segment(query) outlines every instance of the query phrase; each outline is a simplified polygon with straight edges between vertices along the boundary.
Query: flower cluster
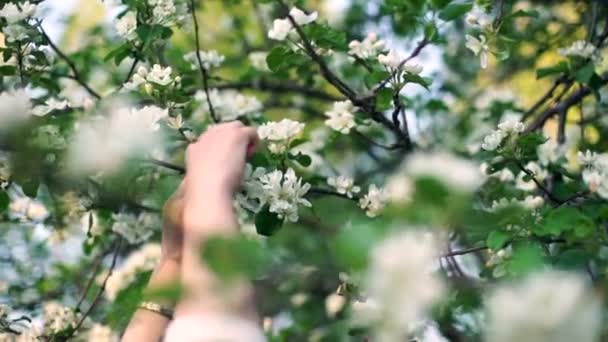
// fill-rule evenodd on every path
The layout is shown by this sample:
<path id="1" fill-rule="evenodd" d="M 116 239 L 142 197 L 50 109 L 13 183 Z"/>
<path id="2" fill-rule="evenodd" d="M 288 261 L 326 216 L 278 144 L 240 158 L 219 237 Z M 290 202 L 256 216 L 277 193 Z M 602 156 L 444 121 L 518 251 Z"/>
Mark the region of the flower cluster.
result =
<path id="1" fill-rule="evenodd" d="M 579 164 L 583 167 L 582 176 L 584 182 L 592 193 L 596 193 L 601 197 L 608 200 L 608 154 L 599 154 L 587 150 L 585 153 L 579 152 L 578 157 Z"/>
<path id="2" fill-rule="evenodd" d="M 115 27 L 118 34 L 121 37 L 128 40 L 135 40 L 137 37 L 136 31 L 137 27 L 137 12 L 129 11 L 117 20 Z"/>
<path id="3" fill-rule="evenodd" d="M 271 39 L 281 41 L 285 40 L 294 30 L 293 26 L 289 18 L 285 18 L 283 19 L 275 19 L 271 28 L 268 33 L 268 37 Z M 295 7 L 290 10 L 290 16 L 295 20 L 296 24 L 301 26 L 309 24 L 315 21 L 318 17 L 318 13 L 314 12 L 310 14 L 307 14 L 301 10 Z"/>
<path id="4" fill-rule="evenodd" d="M 4 129 L 8 129 L 16 125 L 22 124 L 30 118 L 32 106 L 30 99 L 24 90 L 15 90 L 13 91 L 8 91 L 0 93 L 0 102 L 2 105 L 0 108 L 0 132 Z"/>
<path id="5" fill-rule="evenodd" d="M 385 41 L 378 39 L 377 33 L 371 32 L 367 34 L 365 39 L 361 41 L 354 40 L 349 43 L 349 54 L 358 58 L 365 60 L 371 58 L 376 58 L 379 53 L 382 52 L 385 46 Z"/>
<path id="6" fill-rule="evenodd" d="M 364 196 L 359 199 L 359 205 L 361 209 L 365 210 L 368 217 L 376 217 L 380 212 L 385 207 L 388 200 L 388 195 L 384 189 L 378 187 L 374 184 L 369 186 L 368 192 Z"/>
<path id="7" fill-rule="evenodd" d="M 576 41 L 571 45 L 567 47 L 557 49 L 558 54 L 565 57 L 570 57 L 574 56 L 581 57 L 586 59 L 591 58 L 596 58 L 596 47 L 592 44 L 588 42 L 583 40 L 578 40 L 580 41 Z"/>
<path id="8" fill-rule="evenodd" d="M 288 151 L 291 141 L 304 130 L 305 124 L 289 119 L 284 119 L 278 122 L 269 122 L 262 125 L 257 129 L 260 138 L 268 142 L 268 148 L 272 154 L 282 154 Z"/>
<path id="9" fill-rule="evenodd" d="M 294 222 L 298 222 L 298 209 L 301 204 L 309 208 L 312 204 L 307 200 L 304 197 L 310 188 L 310 184 L 304 183 L 301 178 L 297 177 L 294 170 L 290 168 L 285 172 L 275 170 L 260 177 L 259 181 L 263 190 L 263 195 L 262 202 L 269 204 L 269 211 L 276 214 L 279 218 Z"/>
<path id="10" fill-rule="evenodd" d="M 35 106 L 32 110 L 32 114 L 36 116 L 44 116 L 54 111 L 60 111 L 68 109 L 71 105 L 69 101 L 65 100 L 59 100 L 52 97 L 47 99 L 43 105 Z"/>
<path id="11" fill-rule="evenodd" d="M 373 323 L 378 341 L 396 341 L 403 340 L 407 334 L 410 326 L 425 316 L 429 310 L 431 305 L 442 297 L 445 287 L 440 277 L 431 272 L 439 254 L 439 244 L 436 237 L 429 232 L 417 231 L 402 231 L 390 236 L 375 246 L 371 253 L 371 257 L 369 269 L 365 279 L 364 288 L 368 297 L 367 301 L 373 301 L 374 305 L 369 305 L 363 310 L 359 311 L 357 319 Z"/>
<path id="12" fill-rule="evenodd" d="M 149 70 L 145 67 L 141 65 L 133 75 L 130 82 L 124 83 L 124 88 L 128 90 L 136 90 L 141 86 L 146 84 L 151 83 L 158 86 L 166 87 L 179 82 L 180 78 L 178 77 L 172 78 L 172 67 L 164 67 L 158 64 L 154 64 L 151 70 Z"/>
<path id="13" fill-rule="evenodd" d="M 135 280 L 139 273 L 149 271 L 155 268 L 160 260 L 161 254 L 161 245 L 153 243 L 149 243 L 144 245 L 139 249 L 129 255 L 122 265 L 113 271 L 107 280 L 105 295 L 109 300 L 113 301 L 123 289 L 127 288 Z M 102 282 L 105 277 L 103 274 L 97 281 Z"/>
<path id="14" fill-rule="evenodd" d="M 175 24 L 180 22 L 186 18 L 188 11 L 187 3 L 182 0 L 147 0 L 148 4 L 152 7 L 152 23 L 157 24 L 165 25 L 166 26 Z"/>
<path id="15" fill-rule="evenodd" d="M 472 10 L 466 14 L 465 20 L 469 25 L 480 28 L 485 30 L 490 29 L 492 24 L 494 20 L 493 16 L 488 13 L 482 8 L 478 6 L 474 6 Z"/>
<path id="16" fill-rule="evenodd" d="M 515 285 L 506 285 L 496 290 L 486 301 L 486 306 L 489 323 L 485 332 L 487 341 L 496 342 L 519 341 L 553 341 L 558 342 L 575 341 L 597 341 L 601 324 L 601 301 L 593 295 L 593 291 L 588 288 L 584 279 L 580 275 L 557 271 L 546 271 L 531 276 L 522 283 Z"/>
<path id="17" fill-rule="evenodd" d="M 118 234 L 127 240 L 130 244 L 134 244 L 146 241 L 151 237 L 155 230 L 159 225 L 159 221 L 155 215 L 147 213 L 142 213 L 137 216 L 130 213 L 116 213 L 112 215 L 114 222 L 112 226 L 112 231 Z"/>
<path id="18" fill-rule="evenodd" d="M 206 70 L 219 67 L 225 60 L 225 56 L 221 55 L 215 50 L 211 50 L 209 51 L 198 51 L 199 57 L 197 58 L 195 51 L 189 53 L 184 56 L 184 60 L 190 63 L 192 70 L 199 69 L 199 64 L 198 59 L 200 58 L 202 66 Z"/>
<path id="19" fill-rule="evenodd" d="M 168 111 L 155 106 L 148 106 L 138 109 L 120 106 L 119 110 L 110 109 L 109 115 L 105 117 L 99 116 L 89 120 L 81 122 L 78 127 L 70 151 L 70 165 L 73 170 L 79 172 L 106 171 L 115 171 L 122 163 L 126 159 L 132 156 L 149 151 L 160 144 L 161 137 L 158 133 L 160 120 L 167 117 Z M 97 153 L 90 153 L 94 149 Z"/>
<path id="20" fill-rule="evenodd" d="M 3 18 L 7 21 L 8 25 L 3 28 L 3 32 L 6 38 L 6 41 L 10 43 L 24 40 L 28 38 L 28 32 L 26 26 L 22 25 L 22 23 L 26 22 L 33 18 L 37 15 L 38 6 L 27 1 L 19 4 L 7 3 L 0 9 L 0 18 Z"/>
<path id="21" fill-rule="evenodd" d="M 502 122 L 498 125 L 498 129 L 494 130 L 489 134 L 485 136 L 481 147 L 485 150 L 489 151 L 493 151 L 497 149 L 502 143 L 504 139 L 511 135 L 520 133 L 524 131 L 525 127 L 523 123 L 519 121 L 514 119 L 510 119 Z"/>
<path id="22" fill-rule="evenodd" d="M 212 104 L 214 111 L 222 122 L 237 120 L 240 117 L 259 114 L 262 109 L 262 103 L 254 96 L 245 95 L 233 90 L 224 90 L 220 91 L 216 89 L 211 89 L 209 92 L 209 98 Z M 208 111 L 207 96 L 205 92 L 201 90 L 195 94 L 195 99 L 201 103 L 201 107 L 205 112 Z"/>
<path id="23" fill-rule="evenodd" d="M 41 203 L 26 196 L 15 195 L 9 206 L 9 213 L 12 218 L 22 220 L 20 221 L 43 222 L 49 216 L 49 212 L 45 206 Z"/>
<path id="24" fill-rule="evenodd" d="M 333 108 L 325 113 L 328 118 L 325 122 L 325 124 L 334 130 L 339 132 L 343 134 L 348 134 L 356 126 L 355 117 L 354 113 L 357 111 L 357 107 L 355 107 L 349 99 L 348 100 L 335 102 L 334 101 Z"/>
<path id="25" fill-rule="evenodd" d="M 355 179 L 341 175 L 337 177 L 329 177 L 327 180 L 328 185 L 334 187 L 339 194 L 345 195 L 349 198 L 351 198 L 355 195 L 359 193 L 361 189 L 360 187 L 355 185 L 354 180 Z M 369 205 L 365 207 L 370 207 Z"/>
<path id="26" fill-rule="evenodd" d="M 43 309 L 45 319 L 44 326 L 44 331 L 52 334 L 60 332 L 70 328 L 74 328 L 80 319 L 80 315 L 76 313 L 73 309 L 62 305 L 56 302 L 46 302 Z"/>
<path id="27" fill-rule="evenodd" d="M 382 54 L 378 55 L 378 62 L 383 65 L 391 71 L 402 71 L 411 74 L 417 75 L 421 73 L 423 69 L 421 65 L 413 63 L 403 63 L 404 60 L 396 50 L 391 50 L 386 54 Z"/>

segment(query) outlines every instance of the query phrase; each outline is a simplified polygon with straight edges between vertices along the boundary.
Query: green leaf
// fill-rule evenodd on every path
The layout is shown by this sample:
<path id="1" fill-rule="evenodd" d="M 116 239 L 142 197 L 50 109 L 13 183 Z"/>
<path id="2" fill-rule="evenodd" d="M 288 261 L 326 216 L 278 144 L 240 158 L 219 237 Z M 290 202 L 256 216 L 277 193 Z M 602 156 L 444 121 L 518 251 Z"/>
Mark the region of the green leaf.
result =
<path id="1" fill-rule="evenodd" d="M 588 84 L 595 72 L 595 66 L 593 62 L 590 62 L 580 69 L 576 71 L 575 75 L 575 79 L 579 82 L 583 84 Z"/>
<path id="2" fill-rule="evenodd" d="M 0 192 L 0 214 L 1 214 L 7 210 L 9 206 L 10 202 L 10 199 L 8 195 L 5 191 L 1 191 L 3 192 Z"/>
<path id="3" fill-rule="evenodd" d="M 289 48 L 284 46 L 277 46 L 271 50 L 266 59 L 269 69 L 275 72 L 286 70 L 293 66 L 298 66 L 306 61 L 305 57 L 301 55 L 296 53 Z"/>
<path id="4" fill-rule="evenodd" d="M 385 80 L 389 77 L 390 77 L 391 73 L 385 70 L 377 70 L 365 76 L 365 80 L 366 84 L 371 85 L 369 86 L 374 85 L 379 83 Z"/>
<path id="5" fill-rule="evenodd" d="M 0 75 L 5 76 L 11 76 L 16 74 L 17 73 L 17 69 L 15 66 L 7 65 L 4 65 L 0 66 Z"/>
<path id="6" fill-rule="evenodd" d="M 148 282 L 149 279 L 152 272 L 137 273 L 136 279 L 132 282 L 124 289 L 120 291 L 113 303 L 109 312 L 106 317 L 110 326 L 117 331 L 123 331 L 128 324 L 134 312 L 136 311 L 143 296 L 143 291 Z"/>
<path id="7" fill-rule="evenodd" d="M 513 248 L 512 259 L 508 265 L 509 274 L 516 276 L 522 276 L 539 269 L 543 267 L 544 254 L 541 247 L 539 245 L 528 242 L 523 242 L 515 245 Z"/>
<path id="8" fill-rule="evenodd" d="M 441 9 L 451 2 L 451 0 L 431 0 L 431 6 L 436 9 Z"/>
<path id="9" fill-rule="evenodd" d="M 496 230 L 497 231 L 492 231 L 488 236 L 486 243 L 488 247 L 492 250 L 496 251 L 503 248 L 510 239 L 511 237 L 510 235 L 502 231 Z"/>
<path id="10" fill-rule="evenodd" d="M 422 86 L 426 89 L 429 90 L 429 86 L 430 86 L 432 82 L 432 78 L 426 78 L 419 76 L 421 75 L 409 74 L 405 74 L 404 76 L 404 80 L 409 83 L 413 83 L 418 84 Z"/>
<path id="11" fill-rule="evenodd" d="M 346 268 L 354 270 L 362 270 L 366 268 L 368 260 L 368 253 L 376 241 L 379 237 L 379 232 L 375 227 L 368 225 L 354 225 L 356 226 L 346 227 L 339 232 L 332 244 L 333 250 L 339 263 Z"/>
<path id="12" fill-rule="evenodd" d="M 568 64 L 566 61 L 562 61 L 556 65 L 551 67 L 541 68 L 537 69 L 536 74 L 537 79 L 540 79 L 550 75 L 556 74 L 560 74 L 568 71 L 569 69 Z"/>
<path id="13" fill-rule="evenodd" d="M 329 26 L 316 23 L 313 23 L 303 28 L 309 38 L 318 46 L 323 48 L 327 48 L 341 50 L 346 50 L 346 42 L 347 40 L 345 32 L 336 30 Z"/>
<path id="14" fill-rule="evenodd" d="M 376 109 L 379 111 L 384 111 L 390 109 L 392 106 L 392 101 L 394 93 L 394 90 L 390 88 L 384 88 L 379 91 L 377 96 L 376 99 Z"/>
<path id="15" fill-rule="evenodd" d="M 104 62 L 106 62 L 112 59 L 116 60 L 115 61 L 126 54 L 127 55 L 127 57 L 130 52 L 129 46 L 126 44 L 124 44 L 109 52 L 104 58 Z"/>
<path id="16" fill-rule="evenodd" d="M 474 4 L 471 3 L 452 3 L 443 8 L 439 13 L 439 18 L 445 21 L 450 21 L 456 19 L 460 17 L 471 10 Z"/>
<path id="17" fill-rule="evenodd" d="M 227 280 L 235 279 L 244 276 L 253 278 L 261 274 L 268 263 L 268 257 L 259 241 L 242 236 L 235 236 L 229 237 L 218 236 L 209 238 L 202 249 L 201 258 L 221 278 Z"/>
<path id="18" fill-rule="evenodd" d="M 593 233 L 595 226 L 592 220 L 580 211 L 572 207 L 560 207 L 550 211 L 541 226 L 536 227 L 535 232 L 540 235 L 549 235 L 558 236 L 567 232 L 571 232 L 570 237 L 574 239 L 579 239 L 588 237 Z"/>
<path id="19" fill-rule="evenodd" d="M 544 144 L 548 139 L 541 133 L 535 132 L 522 135 L 518 138 L 516 143 L 519 150 L 519 158 L 523 161 L 527 161 L 532 159 L 536 159 L 538 146 Z"/>
<path id="20" fill-rule="evenodd" d="M 307 155 L 300 152 L 297 152 L 299 153 L 295 155 L 293 154 L 289 154 L 289 158 L 297 162 L 301 165 L 305 167 L 307 167 L 311 165 L 312 161 L 311 157 Z"/>
<path id="21" fill-rule="evenodd" d="M 266 236 L 270 236 L 276 233 L 281 227 L 284 221 L 275 214 L 269 211 L 269 207 L 267 204 L 255 217 L 255 221 L 256 231 L 261 235 Z"/>

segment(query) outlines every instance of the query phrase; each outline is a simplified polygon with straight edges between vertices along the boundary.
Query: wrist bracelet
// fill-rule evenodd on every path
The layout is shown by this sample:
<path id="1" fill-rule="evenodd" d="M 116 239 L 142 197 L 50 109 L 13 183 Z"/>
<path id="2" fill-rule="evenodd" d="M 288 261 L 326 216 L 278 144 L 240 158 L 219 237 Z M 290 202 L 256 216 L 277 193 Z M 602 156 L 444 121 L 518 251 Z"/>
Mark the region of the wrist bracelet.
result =
<path id="1" fill-rule="evenodd" d="M 173 319 L 174 314 L 174 310 L 170 308 L 154 302 L 145 301 L 140 303 L 139 308 L 142 309 L 153 312 L 157 313 L 169 319 Z"/>

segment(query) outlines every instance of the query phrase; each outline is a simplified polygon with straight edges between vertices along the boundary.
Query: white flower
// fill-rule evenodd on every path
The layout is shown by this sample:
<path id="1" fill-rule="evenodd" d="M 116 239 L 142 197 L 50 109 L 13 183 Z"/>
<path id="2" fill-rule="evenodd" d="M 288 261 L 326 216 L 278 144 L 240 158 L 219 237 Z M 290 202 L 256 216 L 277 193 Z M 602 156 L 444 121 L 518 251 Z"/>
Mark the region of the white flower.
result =
<path id="1" fill-rule="evenodd" d="M 37 106 L 32 109 L 32 114 L 36 116 L 44 116 L 52 112 L 57 110 L 59 111 L 67 109 L 70 105 L 69 101 L 65 100 L 59 100 L 52 97 L 45 101 L 45 104 Z"/>
<path id="2" fill-rule="evenodd" d="M 486 301 L 486 310 L 489 321 L 485 332 L 486 342 L 568 342 L 572 341 L 587 342 L 598 341 L 602 325 L 601 314 L 601 300 L 594 295 L 594 291 L 588 287 L 583 277 L 579 275 L 560 271 L 546 271 L 539 273 L 535 273 L 519 284 L 505 285 L 494 291 Z"/>
<path id="3" fill-rule="evenodd" d="M 157 84 L 162 86 L 166 86 L 172 83 L 173 79 L 171 78 L 172 68 L 168 67 L 165 68 L 158 64 L 154 64 L 152 68 L 147 75 L 146 80 L 149 82 Z"/>
<path id="4" fill-rule="evenodd" d="M 112 226 L 112 231 L 120 235 L 124 238 L 131 244 L 136 244 L 148 240 L 154 232 L 157 222 L 156 218 L 153 214 L 142 213 L 137 216 L 130 213 L 116 213 L 111 215 L 114 221 L 115 221 Z"/>
<path id="5" fill-rule="evenodd" d="M 510 119 L 502 122 L 498 124 L 498 129 L 502 131 L 507 134 L 521 133 L 525 130 L 525 126 L 521 121 L 514 119 Z"/>
<path id="6" fill-rule="evenodd" d="M 396 203 L 401 204 L 405 204 L 411 201 L 414 190 L 414 185 L 410 177 L 408 177 L 401 169 L 400 171 L 391 176 L 387 181 L 384 187 L 390 201 Z"/>
<path id="7" fill-rule="evenodd" d="M 328 317 L 332 318 L 336 316 L 344 307 L 346 303 L 346 297 L 343 296 L 336 293 L 333 293 L 326 297 L 325 302 L 325 309 Z"/>
<path id="8" fill-rule="evenodd" d="M 579 40 L 574 42 L 571 46 L 565 48 L 561 48 L 557 49 L 558 54 L 565 57 L 572 56 L 578 56 L 586 59 L 594 57 L 596 51 L 596 47 L 592 44 L 583 40 Z"/>
<path id="9" fill-rule="evenodd" d="M 326 125 L 335 130 L 343 134 L 348 134 L 356 125 L 354 113 L 357 111 L 357 107 L 355 107 L 349 99 L 345 101 L 334 102 L 333 107 L 330 111 L 325 112 L 325 115 L 329 118 L 325 122 Z"/>
<path id="10" fill-rule="evenodd" d="M 268 52 L 262 51 L 258 51 L 254 52 L 251 52 L 248 57 L 251 64 L 254 68 L 260 71 L 269 71 L 268 65 L 266 60 L 268 55 Z"/>
<path id="11" fill-rule="evenodd" d="M 466 47 L 472 51 L 475 55 L 480 57 L 480 63 L 482 68 L 487 68 L 489 47 L 486 41 L 486 37 L 483 35 L 479 35 L 479 39 L 467 34 L 465 37 L 466 41 Z"/>
<path id="12" fill-rule="evenodd" d="M 92 327 L 87 334 L 87 341 L 92 342 L 118 342 L 119 339 L 117 335 L 112 331 L 110 327 L 96 323 Z"/>
<path id="13" fill-rule="evenodd" d="M 337 177 L 329 177 L 327 180 L 328 185 L 334 187 L 339 194 L 345 195 L 349 198 L 352 198 L 354 194 L 360 193 L 360 187 L 354 184 L 354 179 L 341 175 Z"/>
<path id="14" fill-rule="evenodd" d="M 544 169 L 536 162 L 531 161 L 524 167 L 534 175 L 534 177 L 537 181 L 542 183 L 548 176 L 548 170 Z M 537 186 L 533 179 L 527 181 L 524 179 L 528 175 L 523 171 L 521 171 L 518 176 L 516 180 L 516 187 L 523 191 L 531 191 L 536 190 Z"/>
<path id="15" fill-rule="evenodd" d="M 420 65 L 415 63 L 411 63 L 407 62 L 403 67 L 403 71 L 404 71 L 408 73 L 417 75 L 421 73 L 423 69 L 424 68 Z"/>
<path id="16" fill-rule="evenodd" d="M 31 4 L 28 0 L 17 7 L 17 5 L 13 3 L 6 3 L 0 10 L 0 16 L 6 19 L 9 24 L 13 24 L 25 19 L 35 16 L 37 11 L 37 5 Z"/>
<path id="17" fill-rule="evenodd" d="M 302 179 L 297 177 L 294 170 L 290 168 L 283 174 L 280 170 L 276 170 L 260 177 L 260 181 L 264 194 L 263 202 L 269 203 L 269 211 L 276 214 L 279 218 L 294 222 L 298 222 L 298 206 L 303 205 L 310 208 L 311 203 L 307 200 L 304 197 L 310 188 L 310 184 L 306 183 L 302 184 Z"/>
<path id="18" fill-rule="evenodd" d="M 485 181 L 485 177 L 480 170 L 478 165 L 472 161 L 458 157 L 450 153 L 441 151 L 434 152 L 416 152 L 409 157 L 404 163 L 405 173 L 409 176 L 416 178 L 427 176 L 432 177 L 452 188 L 464 192 L 473 192 Z"/>
<path id="19" fill-rule="evenodd" d="M 550 164 L 555 164 L 564 154 L 563 148 L 553 139 L 549 139 L 542 145 L 538 146 L 537 151 L 538 156 L 539 160 L 542 165 L 546 166 Z"/>
<path id="20" fill-rule="evenodd" d="M 225 56 L 221 55 L 215 50 L 208 51 L 199 51 L 199 56 L 201 60 L 202 65 L 204 69 L 208 70 L 219 67 L 225 60 Z M 199 68 L 198 60 L 196 56 L 196 52 L 194 51 L 185 55 L 184 59 L 191 64 L 193 70 Z"/>
<path id="21" fill-rule="evenodd" d="M 503 131 L 499 130 L 494 130 L 484 137 L 483 142 L 480 146 L 485 150 L 489 151 L 493 151 L 497 149 L 500 145 L 506 136 Z"/>
<path id="22" fill-rule="evenodd" d="M 53 333 L 57 333 L 67 329 L 76 327 L 80 319 L 80 314 L 76 313 L 72 308 L 62 305 L 56 302 L 46 302 L 43 307 L 43 311 L 45 320 L 44 325 L 44 330 Z"/>
<path id="23" fill-rule="evenodd" d="M 383 40 L 378 40 L 377 34 L 373 32 L 369 32 L 363 41 L 354 40 L 349 43 L 349 54 L 357 57 L 361 59 L 366 59 L 371 58 L 377 56 L 379 52 L 383 50 L 385 43 Z"/>
<path id="24" fill-rule="evenodd" d="M 380 212 L 385 207 L 388 200 L 388 195 L 384 189 L 378 188 L 375 184 L 371 184 L 369 188 L 367 193 L 359 200 L 359 205 L 361 209 L 365 210 L 368 217 L 376 217 Z"/>
<path id="25" fill-rule="evenodd" d="M 168 117 L 166 120 L 167 126 L 175 130 L 180 130 L 184 125 L 183 119 L 181 114 L 179 114 L 175 117 Z"/>
<path id="26" fill-rule="evenodd" d="M 522 206 L 527 209 L 533 210 L 542 207 L 544 204 L 544 200 L 541 196 L 537 196 L 527 195 L 522 202 Z"/>
<path id="27" fill-rule="evenodd" d="M 281 41 L 285 40 L 286 38 L 292 30 L 292 25 L 289 19 L 275 19 L 273 22 L 273 27 L 269 31 L 267 36 L 271 39 Z"/>
<path id="28" fill-rule="evenodd" d="M 22 220 L 23 221 L 42 222 L 48 218 L 49 213 L 45 206 L 41 203 L 30 198 L 26 196 L 16 196 L 11 202 L 9 206 L 10 217 Z"/>
<path id="29" fill-rule="evenodd" d="M 584 153 L 580 151 L 577 153 L 578 161 L 581 166 L 591 166 L 596 163 L 597 159 L 597 155 L 595 152 L 588 150 L 587 149 Z"/>
<path id="30" fill-rule="evenodd" d="M 297 7 L 293 7 L 290 11 L 290 14 L 298 25 L 303 26 L 301 25 L 306 25 L 313 22 L 317 19 L 318 15 L 319 14 L 315 11 L 308 15 Z"/>
<path id="31" fill-rule="evenodd" d="M 472 10 L 466 15 L 465 20 L 468 24 L 474 26 L 478 26 L 484 29 L 490 28 L 493 22 L 492 16 L 485 12 L 482 8 L 478 6 L 474 6 Z"/>
<path id="32" fill-rule="evenodd" d="M 24 26 L 17 24 L 10 24 L 3 29 L 2 33 L 4 33 L 7 42 L 11 43 L 13 42 L 22 41 L 28 38 L 28 34 L 27 30 Z"/>
<path id="33" fill-rule="evenodd" d="M 284 119 L 278 122 L 272 122 L 264 123 L 262 126 L 258 127 L 258 134 L 261 140 L 265 140 L 269 143 L 268 147 L 270 151 L 275 154 L 280 154 L 286 152 L 292 139 L 301 133 L 305 126 L 305 124 L 289 119 Z"/>
<path id="34" fill-rule="evenodd" d="M 116 29 L 119 36 L 128 40 L 132 40 L 137 37 L 136 33 L 137 25 L 137 12 L 129 11 L 116 22 Z"/>
<path id="35" fill-rule="evenodd" d="M 146 83 L 146 79 L 148 75 L 148 70 L 143 66 L 139 66 L 137 70 L 133 75 L 130 82 L 126 82 L 123 87 L 128 90 L 135 90 L 140 86 Z"/>
<path id="36" fill-rule="evenodd" d="M 0 107 L 0 130 L 9 129 L 14 125 L 18 125 L 26 121 L 30 116 L 30 112 L 32 105 L 29 97 L 24 90 L 16 90 L 12 91 L 8 91 L 0 93 L 0 103 L 2 104 Z"/>
<path id="37" fill-rule="evenodd" d="M 144 245 L 139 249 L 128 256 L 122 265 L 116 268 L 109 277 L 107 281 L 105 295 L 110 301 L 113 301 L 121 291 L 129 286 L 136 278 L 139 273 L 153 270 L 156 267 L 160 260 L 161 254 L 161 248 L 160 244 L 154 243 L 149 243 Z M 105 276 L 97 279 L 101 282 Z"/>
<path id="38" fill-rule="evenodd" d="M 216 89 L 211 89 L 209 92 L 209 96 L 215 112 L 223 122 L 236 120 L 237 118 L 249 115 L 257 115 L 262 109 L 262 103 L 254 96 L 245 95 L 233 90 L 224 90 L 220 91 Z M 207 94 L 203 91 L 198 91 L 195 95 L 195 99 L 202 103 L 202 109 L 204 112 L 208 112 Z"/>
<path id="39" fill-rule="evenodd" d="M 169 24 L 175 19 L 174 16 L 178 13 L 178 9 L 175 4 L 173 0 L 148 0 L 148 3 L 154 7 L 152 11 L 153 15 L 153 21 L 158 24 Z"/>
<path id="40" fill-rule="evenodd" d="M 99 219 L 95 211 L 90 211 L 85 213 L 82 217 L 80 221 L 82 230 L 84 232 L 89 236 L 93 237 L 100 236 L 103 232 L 103 226 L 99 224 Z"/>
<path id="41" fill-rule="evenodd" d="M 373 324 L 375 332 L 375 341 L 385 342 L 400 341 L 405 339 L 411 325 L 424 318 L 432 305 L 440 299 L 445 291 L 445 287 L 440 277 L 433 274 L 432 270 L 437 260 L 439 252 L 439 243 L 431 233 L 418 231 L 402 231 L 392 235 L 374 247 L 371 253 L 370 265 L 366 275 L 363 288 L 369 299 L 370 305 L 358 311 L 356 319 Z"/>
<path id="42" fill-rule="evenodd" d="M 117 170 L 123 161 L 131 157 L 145 153 L 160 145 L 162 136 L 157 132 L 160 127 L 159 121 L 167 116 L 168 111 L 155 106 L 147 106 L 141 109 L 127 108 L 110 109 L 110 113 L 91 118 L 79 123 L 69 152 L 69 165 L 72 171 L 82 172 L 113 171 Z M 91 153 L 92 149 L 96 153 Z"/>
<path id="43" fill-rule="evenodd" d="M 391 49 L 388 54 L 382 54 L 378 55 L 378 61 L 382 64 L 389 68 L 394 69 L 398 69 L 402 61 L 402 59 L 396 51 L 396 50 Z"/>

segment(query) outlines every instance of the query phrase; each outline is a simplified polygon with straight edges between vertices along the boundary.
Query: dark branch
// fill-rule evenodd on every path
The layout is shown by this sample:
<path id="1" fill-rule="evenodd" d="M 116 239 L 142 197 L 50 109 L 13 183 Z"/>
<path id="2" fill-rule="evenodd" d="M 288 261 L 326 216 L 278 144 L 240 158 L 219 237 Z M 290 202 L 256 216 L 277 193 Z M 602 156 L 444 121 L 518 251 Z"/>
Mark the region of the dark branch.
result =
<path id="1" fill-rule="evenodd" d="M 334 96 L 327 93 L 304 86 L 293 83 L 282 83 L 261 79 L 259 80 L 234 83 L 229 83 L 218 85 L 215 87 L 220 90 L 225 89 L 232 89 L 236 90 L 247 89 L 271 91 L 277 93 L 298 93 L 310 97 L 316 98 L 320 100 L 331 101 L 340 101 L 345 99 Z"/>
<path id="2" fill-rule="evenodd" d="M 195 53 L 199 67 L 203 83 L 204 92 L 206 93 L 208 107 L 212 120 L 216 123 L 220 121 L 215 112 L 215 110 L 210 97 L 209 88 L 208 82 L 209 76 L 206 69 L 204 67 L 200 55 L 199 27 L 197 18 L 196 13 L 194 0 L 190 0 L 190 3 L 192 19 L 194 24 L 195 42 L 196 49 Z"/>
<path id="3" fill-rule="evenodd" d="M 50 47 L 60 58 L 66 62 L 73 75 L 73 79 L 78 83 L 91 95 L 97 99 L 101 99 L 101 96 L 90 87 L 82 78 L 76 66 L 73 61 L 54 44 L 43 28 L 40 21 L 38 22 L 38 26 L 41 33 Z"/>

